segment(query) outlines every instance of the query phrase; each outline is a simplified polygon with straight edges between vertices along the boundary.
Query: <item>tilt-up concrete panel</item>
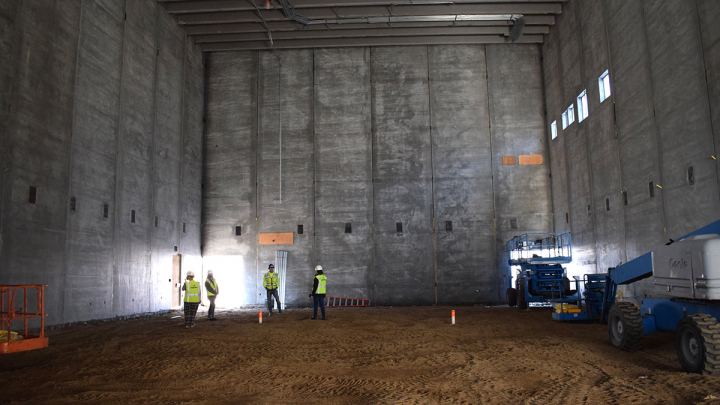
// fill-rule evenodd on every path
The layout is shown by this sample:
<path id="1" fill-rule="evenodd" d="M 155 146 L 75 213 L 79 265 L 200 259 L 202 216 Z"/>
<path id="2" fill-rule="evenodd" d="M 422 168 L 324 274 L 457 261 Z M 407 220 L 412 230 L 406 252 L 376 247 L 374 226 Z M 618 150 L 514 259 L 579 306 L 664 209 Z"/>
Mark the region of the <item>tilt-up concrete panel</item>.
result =
<path id="1" fill-rule="evenodd" d="M 260 52 L 259 57 L 258 103 L 259 116 L 258 165 L 258 231 L 262 233 L 295 233 L 301 223 L 310 236 L 314 231 L 314 191 L 313 70 L 313 50 L 297 50 L 276 54 L 272 52 Z M 287 305 L 308 305 L 313 273 L 313 239 L 303 235 L 295 239 L 293 245 L 258 245 L 258 281 L 257 304 L 266 303 L 266 294 L 262 284 L 262 279 L 270 263 L 276 264 L 276 250 L 288 251 L 285 299 Z"/>
<path id="2" fill-rule="evenodd" d="M 94 2 L 83 2 L 80 23 L 72 141 L 70 185 L 69 195 L 75 199 L 75 211 L 68 210 L 67 235 L 67 267 L 65 277 L 65 303 L 63 322 L 82 320 L 113 317 L 113 237 L 114 227 L 113 216 L 115 197 L 115 167 L 116 163 L 120 84 L 125 3 L 111 0 Z M 109 206 L 108 218 L 104 217 L 104 204 Z"/>
<path id="3" fill-rule="evenodd" d="M 550 183 L 542 85 L 542 68 L 540 58 L 540 47 L 536 45 L 487 45 L 488 90 L 490 107 L 490 134 L 492 138 L 493 185 L 495 207 L 498 275 L 497 300 L 504 300 L 506 288 L 510 286 L 510 275 L 508 263 L 507 241 L 517 235 L 529 232 L 552 232 Z M 521 155 L 542 155 L 542 164 L 532 165 L 502 165 L 502 156 L 516 156 Z M 511 226 L 512 219 L 517 223 L 517 230 Z"/>
<path id="4" fill-rule="evenodd" d="M 647 252 L 655 245 L 663 241 L 663 196 L 655 186 L 654 197 L 650 196 L 649 183 L 659 184 L 661 178 L 658 160 L 658 148 L 654 117 L 653 90 L 650 74 L 646 35 L 644 31 L 642 5 L 638 2 L 631 2 L 620 0 L 605 0 L 604 4 L 611 65 L 611 85 L 615 107 L 616 130 L 618 134 L 621 176 L 624 190 L 627 194 L 628 205 L 624 206 L 625 220 L 626 250 L 627 260 L 631 260 Z"/>
<path id="5" fill-rule="evenodd" d="M 12 85 L 9 110 L 7 114 L 7 132 L 4 136 L 3 146 L 8 152 L 6 165 L 3 169 L 4 183 L 2 269 L 0 276 L 0 284 L 49 284 L 45 296 L 46 324 L 61 323 L 63 318 L 66 253 L 66 224 L 68 208 L 68 194 L 73 113 L 80 1 L 55 2 L 25 2 L 18 6 L 14 24 L 8 28 L 19 32 L 19 56 Z M 36 187 L 36 203 L 29 203 L 29 186 Z M 5 65 L 4 54 L 0 64 Z"/>
<path id="6" fill-rule="evenodd" d="M 553 217 L 555 232 L 570 232 L 569 217 L 568 175 L 565 149 L 565 133 L 562 127 L 562 114 L 566 107 L 562 95 L 562 78 L 559 68 L 559 41 L 557 24 L 551 28 L 551 34 L 546 37 L 542 48 L 546 114 L 546 119 L 550 171 L 551 177 Z M 556 136 L 553 140 L 551 126 L 554 121 L 556 126 Z"/>
<path id="7" fill-rule="evenodd" d="M 328 294 L 339 297 L 372 299 L 375 281 L 373 274 L 373 208 L 370 48 L 315 49 L 314 94 L 315 164 L 315 262 L 323 267 L 329 279 Z M 351 223 L 352 233 L 345 233 L 345 223 Z M 306 229 L 303 235 L 296 235 L 296 239 L 311 236 Z"/>
<path id="8" fill-rule="evenodd" d="M 257 113 L 257 82 L 258 52 L 234 52 L 230 53 L 213 53 L 207 56 L 207 78 L 205 94 L 205 111 L 206 119 L 204 140 L 202 233 L 203 243 L 203 256 L 206 261 L 205 271 L 212 269 L 226 292 L 234 288 L 241 297 L 236 300 L 239 305 L 255 304 L 257 300 L 257 279 L 256 263 L 257 257 L 256 208 Z M 236 279 L 237 286 L 230 285 L 224 272 L 232 272 L 231 268 L 242 275 Z M 212 268 L 227 261 L 230 269 Z M 240 227 L 240 235 L 236 235 L 236 227 Z M 224 293 L 217 299 L 222 301 Z M 218 265 L 212 262 L 220 259 Z"/>
<path id="9" fill-rule="evenodd" d="M 560 54 L 559 61 L 562 80 L 562 99 L 564 103 L 564 112 L 570 105 L 574 106 L 571 116 L 573 121 L 563 132 L 568 174 L 569 214 L 573 246 L 573 260 L 574 266 L 571 270 L 572 275 L 579 275 L 587 273 L 596 273 L 596 243 L 594 229 L 592 182 L 589 154 L 587 143 L 587 133 L 579 128 L 576 98 L 586 88 L 582 76 L 582 52 L 576 12 L 577 2 L 567 2 L 563 14 L 557 19 Z"/>
<path id="10" fill-rule="evenodd" d="M 184 270 L 192 270 L 197 274 L 202 271 L 201 236 L 201 229 L 203 162 L 203 138 L 205 75 L 203 53 L 190 37 L 185 37 L 184 44 L 184 72 L 182 142 L 178 145 L 181 149 L 181 166 L 178 222 L 175 228 L 178 236 L 179 252 L 184 255 L 182 265 Z"/>
<path id="11" fill-rule="evenodd" d="M 152 150 L 153 156 L 153 207 L 151 215 L 152 229 L 152 238 L 151 242 L 152 256 L 150 282 L 150 311 L 155 311 L 172 306 L 172 276 L 174 247 L 178 245 L 177 236 L 178 218 L 180 183 L 180 157 L 178 145 L 182 145 L 183 135 L 183 110 L 184 34 L 171 17 L 162 11 L 157 14 L 158 33 L 154 129 Z"/>
<path id="12" fill-rule="evenodd" d="M 643 6 L 651 73 L 661 172 L 666 232 L 665 238 L 677 238 L 719 219 L 720 215 L 716 161 L 712 158 L 714 145 L 703 54 L 696 3 L 675 0 L 660 2 L 644 1 Z M 692 182 L 688 174 L 691 167 L 693 171 Z"/>
<path id="13" fill-rule="evenodd" d="M 404 305 L 431 304 L 436 302 L 433 231 L 432 172 L 432 148 L 430 128 L 428 74 L 428 46 L 411 47 L 380 47 L 371 49 L 374 195 L 374 216 L 376 283 L 375 302 L 382 305 Z M 397 222 L 402 223 L 402 232 L 397 232 Z"/>
<path id="14" fill-rule="evenodd" d="M 625 249 L 622 186 L 620 171 L 619 151 L 614 122 L 614 110 L 611 97 L 606 99 L 601 103 L 598 79 L 610 67 L 603 6 L 601 2 L 586 2 L 576 2 L 576 9 L 581 45 L 582 65 L 582 80 L 587 96 L 589 116 L 577 124 L 579 133 L 586 139 L 592 180 L 592 204 L 595 227 L 597 269 L 599 273 L 606 272 L 608 268 L 626 261 Z M 580 112 L 581 106 L 576 102 L 576 111 Z"/>
<path id="15" fill-rule="evenodd" d="M 143 0 L 128 0 L 126 4 L 126 18 L 120 105 L 120 127 L 118 139 L 117 186 L 115 225 L 115 234 L 114 311 L 118 315 L 150 311 L 149 297 L 151 248 L 150 244 L 153 208 L 152 204 L 153 142 L 153 128 L 155 113 L 155 75 L 157 48 L 157 3 Z"/>
<path id="16" fill-rule="evenodd" d="M 22 3 L 18 2 L 0 2 L 0 52 L 3 56 L 0 68 L 0 191 L 0 269 L 9 269 L 9 264 L 7 260 L 7 248 L 6 243 L 8 239 L 8 231 L 5 226 L 11 195 L 6 187 L 9 183 L 8 170 L 11 163 L 9 146 L 10 117 L 12 112 L 13 96 L 15 89 L 15 80 L 19 67 L 19 57 L 22 34 L 20 27 L 20 11 Z M 7 282 L 6 277 L 0 275 L 0 282 Z"/>
<path id="17" fill-rule="evenodd" d="M 720 24 L 716 24 L 720 17 L 720 2 L 713 0 L 698 0 L 697 3 L 699 20 L 702 39 L 708 95 L 712 120 L 712 125 L 714 136 L 714 142 L 715 158 L 720 150 Z M 720 182 L 720 166 L 716 163 L 718 179 Z"/>
<path id="18" fill-rule="evenodd" d="M 494 302 L 497 298 L 497 280 L 493 210 L 493 194 L 491 145 L 489 128 L 488 89 L 484 46 L 477 45 L 459 46 L 430 46 L 428 50 L 430 85 L 430 106 L 432 130 L 432 155 L 435 226 L 435 246 L 437 258 L 437 295 L 439 303 L 465 303 Z"/>

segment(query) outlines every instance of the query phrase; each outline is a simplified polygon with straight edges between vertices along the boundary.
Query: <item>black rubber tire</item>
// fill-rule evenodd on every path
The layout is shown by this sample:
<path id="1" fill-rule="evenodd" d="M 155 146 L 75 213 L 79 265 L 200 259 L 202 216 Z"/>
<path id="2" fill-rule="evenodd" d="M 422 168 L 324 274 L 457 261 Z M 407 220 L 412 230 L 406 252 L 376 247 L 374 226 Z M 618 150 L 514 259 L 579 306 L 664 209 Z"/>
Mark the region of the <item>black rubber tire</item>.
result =
<path id="1" fill-rule="evenodd" d="M 528 305 L 526 301 L 525 290 L 525 280 L 521 279 L 518 280 L 517 299 L 517 307 L 520 309 L 527 309 Z"/>
<path id="2" fill-rule="evenodd" d="M 692 314 L 684 317 L 680 322 L 676 330 L 676 348 L 679 361 L 684 371 L 691 373 L 706 374 L 711 374 L 720 372 L 720 325 L 715 317 L 705 314 Z"/>
<path id="3" fill-rule="evenodd" d="M 506 291 L 506 297 L 508 306 L 513 307 L 517 305 L 517 290 L 514 288 L 508 288 Z"/>
<path id="4" fill-rule="evenodd" d="M 638 306 L 629 302 L 618 302 L 613 305 L 609 312 L 608 319 L 608 329 L 611 342 L 615 347 L 627 351 L 636 351 L 642 349 L 642 339 L 644 332 L 642 317 Z"/>

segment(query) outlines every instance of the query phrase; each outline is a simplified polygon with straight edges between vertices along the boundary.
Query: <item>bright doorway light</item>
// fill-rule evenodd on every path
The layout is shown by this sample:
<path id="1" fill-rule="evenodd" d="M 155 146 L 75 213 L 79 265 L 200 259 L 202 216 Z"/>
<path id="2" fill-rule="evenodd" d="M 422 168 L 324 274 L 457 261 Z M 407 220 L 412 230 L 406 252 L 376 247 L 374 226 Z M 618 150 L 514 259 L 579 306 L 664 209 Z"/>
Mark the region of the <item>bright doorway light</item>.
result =
<path id="1" fill-rule="evenodd" d="M 218 256 L 205 256 L 202 261 L 203 273 L 202 283 L 203 285 L 203 297 L 205 300 L 207 296 L 204 286 L 208 270 L 212 270 L 218 284 L 219 294 L 216 303 L 216 307 L 229 309 L 239 307 L 248 302 L 249 297 L 247 297 L 244 280 L 245 272 L 244 259 L 242 255 L 220 255 Z"/>

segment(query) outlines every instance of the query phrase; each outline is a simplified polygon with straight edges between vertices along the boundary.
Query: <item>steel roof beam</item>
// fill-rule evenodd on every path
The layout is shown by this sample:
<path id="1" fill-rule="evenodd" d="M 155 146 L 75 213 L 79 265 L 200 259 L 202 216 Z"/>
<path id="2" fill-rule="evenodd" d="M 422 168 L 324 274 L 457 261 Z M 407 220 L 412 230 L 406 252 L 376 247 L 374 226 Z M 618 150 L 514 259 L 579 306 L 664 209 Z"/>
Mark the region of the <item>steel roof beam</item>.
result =
<path id="1" fill-rule="evenodd" d="M 408 28 L 360 29 L 338 30 L 310 30 L 273 32 L 274 41 L 283 40 L 322 38 L 355 38 L 378 37 L 425 36 L 436 36 L 453 35 L 457 36 L 478 35 L 497 35 L 510 36 L 510 27 L 496 26 L 498 27 L 442 27 Z M 267 35 L 263 32 L 255 32 L 251 33 L 208 35 L 192 36 L 196 43 L 234 42 L 253 41 L 261 41 L 267 39 Z M 549 34 L 549 28 L 545 26 L 526 27 L 523 31 L 523 35 L 538 34 Z"/>
<path id="2" fill-rule="evenodd" d="M 170 14 L 200 13 L 227 11 L 251 11 L 255 8 L 244 0 L 208 0 L 178 1 L 158 0 Z M 352 0 L 345 1 L 331 0 L 292 0 L 293 8 L 299 9 L 328 7 L 332 8 L 337 7 L 394 6 L 413 5 L 419 3 L 433 3 L 433 1 L 393 0 L 370 0 L 366 1 Z M 445 3 L 466 4 L 499 3 L 562 3 L 568 0 L 454 0 L 452 1 L 434 1 L 439 4 Z M 279 5 L 276 1 L 272 1 L 272 9 L 279 9 Z M 264 8 L 265 4 L 262 0 L 256 0 L 259 7 Z"/>
<path id="3" fill-rule="evenodd" d="M 499 26 L 506 27 L 513 26 L 509 22 L 503 21 L 464 21 L 453 24 L 452 22 L 421 22 L 405 23 L 353 24 L 317 25 L 304 27 L 300 24 L 290 21 L 267 22 L 271 32 L 284 31 L 296 31 L 327 30 L 338 31 L 346 29 L 373 29 L 396 28 L 425 27 L 436 27 Z M 257 32 L 266 32 L 265 27 L 259 22 L 254 22 L 250 23 L 211 24 L 199 25 L 186 25 L 185 30 L 190 35 L 225 34 L 234 33 Z M 543 26 L 546 28 L 554 22 L 553 16 L 530 16 L 526 18 L 526 29 L 530 26 Z M 541 18 L 545 24 L 539 24 Z M 533 24 L 527 22 L 532 20 Z"/>
<path id="4" fill-rule="evenodd" d="M 303 39 L 293 40 L 275 40 L 275 49 L 291 49 L 368 46 L 398 46 L 421 45 L 494 44 L 510 43 L 508 38 L 501 35 L 477 35 L 473 36 L 445 36 L 427 37 L 423 36 L 405 37 L 352 38 Z M 201 45 L 203 51 L 237 51 L 260 50 L 271 50 L 269 41 L 248 41 L 246 42 L 230 42 L 205 44 Z M 523 35 L 514 43 L 542 43 L 543 35 Z"/>
<path id="5" fill-rule="evenodd" d="M 527 17 L 544 15 L 550 17 L 561 13 L 561 5 L 557 3 L 488 3 L 486 4 L 456 4 L 450 5 L 396 6 L 392 7 L 392 16 L 415 16 L 483 14 L 522 14 Z M 335 9 L 325 8 L 306 9 L 302 11 L 303 16 L 313 19 L 326 19 L 372 17 L 387 17 L 391 15 L 390 7 L 340 7 Z M 183 14 L 177 14 L 178 24 L 209 24 L 247 22 L 260 21 L 254 11 L 230 11 L 222 12 Z M 283 13 L 277 10 L 261 10 L 266 21 L 288 21 Z"/>

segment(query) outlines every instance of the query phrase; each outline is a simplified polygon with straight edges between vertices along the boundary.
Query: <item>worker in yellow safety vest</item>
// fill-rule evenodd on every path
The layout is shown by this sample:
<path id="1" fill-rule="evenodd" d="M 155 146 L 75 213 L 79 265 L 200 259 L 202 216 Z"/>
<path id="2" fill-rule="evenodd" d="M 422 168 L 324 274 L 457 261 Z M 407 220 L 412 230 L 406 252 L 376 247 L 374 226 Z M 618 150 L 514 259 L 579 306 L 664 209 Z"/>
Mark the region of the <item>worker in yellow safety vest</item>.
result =
<path id="1" fill-rule="evenodd" d="M 219 288 L 217 282 L 215 278 L 212 270 L 208 270 L 207 275 L 207 279 L 205 283 L 205 286 L 210 304 L 208 311 L 208 321 L 217 321 L 214 315 L 215 311 L 215 302 L 216 298 L 219 293 Z"/>
<path id="2" fill-rule="evenodd" d="M 200 286 L 199 282 L 193 280 L 194 278 L 194 271 L 187 271 L 186 281 L 182 287 L 182 291 L 185 291 L 184 304 L 185 326 L 187 329 L 195 326 L 194 322 L 198 307 L 200 304 Z"/>
<path id="3" fill-rule="evenodd" d="M 314 297 L 314 308 L 313 315 L 310 319 L 317 319 L 317 313 L 318 307 L 320 307 L 322 316 L 321 320 L 326 320 L 325 313 L 325 306 L 324 301 L 326 294 L 326 289 L 327 277 L 324 275 L 322 266 L 318 265 L 315 267 L 316 275 L 314 278 L 312 292 L 309 297 Z"/>
<path id="4" fill-rule="evenodd" d="M 278 274 L 274 272 L 274 264 L 269 264 L 268 271 L 265 275 L 263 281 L 263 285 L 266 290 L 267 294 L 267 303 L 269 311 L 269 315 L 272 316 L 274 303 L 273 305 L 272 297 L 274 296 L 276 303 L 277 301 L 278 311 L 281 315 L 282 311 L 281 304 L 278 293 L 279 282 L 279 278 Z"/>

